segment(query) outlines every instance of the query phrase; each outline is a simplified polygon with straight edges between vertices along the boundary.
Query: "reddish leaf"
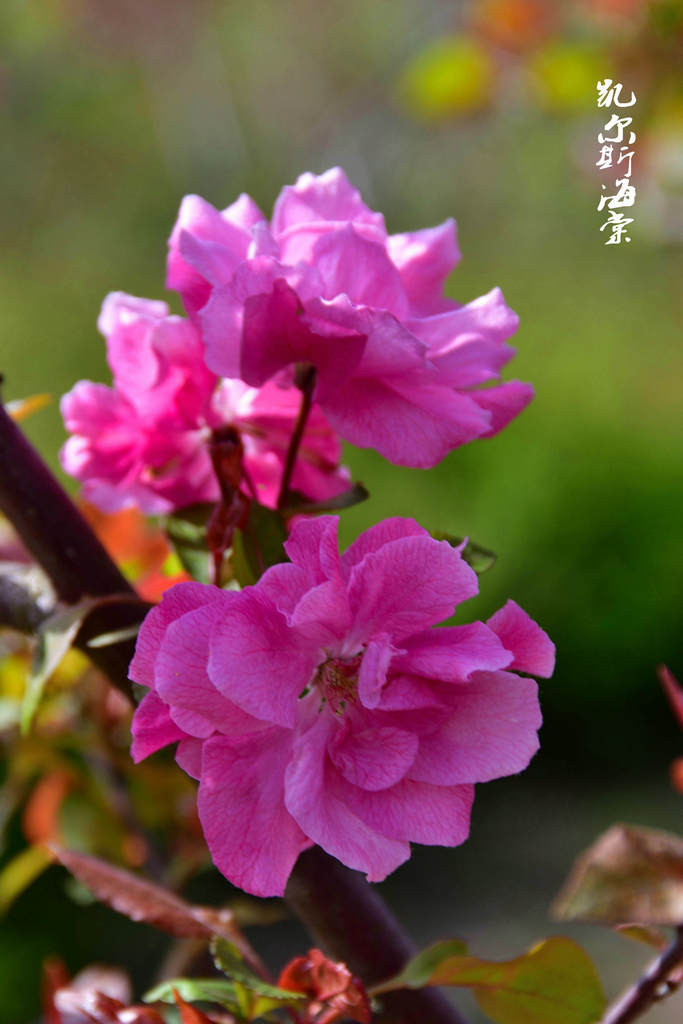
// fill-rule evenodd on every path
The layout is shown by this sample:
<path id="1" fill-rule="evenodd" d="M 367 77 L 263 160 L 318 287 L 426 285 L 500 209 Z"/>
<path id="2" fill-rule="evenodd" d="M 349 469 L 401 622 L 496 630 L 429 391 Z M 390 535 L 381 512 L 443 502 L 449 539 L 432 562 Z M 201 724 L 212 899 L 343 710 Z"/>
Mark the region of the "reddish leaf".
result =
<path id="1" fill-rule="evenodd" d="M 683 794 L 683 758 L 677 758 L 672 763 L 670 767 L 670 775 L 672 784 L 677 791 Z"/>
<path id="2" fill-rule="evenodd" d="M 683 918 L 683 838 L 658 830 L 618 824 L 612 827 L 578 858 L 552 909 L 555 916 L 568 920 L 585 920 L 605 924 L 679 925 Z"/>
<path id="3" fill-rule="evenodd" d="M 41 999 L 44 1024 L 62 1024 L 61 1016 L 54 1003 L 55 993 L 61 988 L 69 984 L 69 975 L 65 964 L 59 957 L 49 957 L 43 963 L 42 968 L 41 991 Z"/>
<path id="4" fill-rule="evenodd" d="M 50 844 L 50 848 L 59 861 L 100 900 L 132 920 L 146 923 L 178 937 L 195 937 L 208 939 L 215 935 L 227 938 L 237 944 L 240 938 L 233 923 L 231 911 L 191 905 L 165 888 L 92 856 L 65 850 L 55 844 Z"/>
<path id="5" fill-rule="evenodd" d="M 340 1021 L 350 1020 L 365 1024 L 371 1024 L 371 1014 L 368 996 L 361 981 L 352 975 L 345 964 L 331 961 L 318 949 L 311 949 L 306 957 L 297 957 L 284 967 L 278 980 L 278 986 L 284 989 L 305 994 L 309 997 L 308 1016 L 318 1024 L 335 1024 Z"/>
<path id="6" fill-rule="evenodd" d="M 181 1024 L 212 1024 L 211 1020 L 201 1011 L 184 1001 L 176 989 L 172 989 L 175 1001 L 180 1013 Z"/>

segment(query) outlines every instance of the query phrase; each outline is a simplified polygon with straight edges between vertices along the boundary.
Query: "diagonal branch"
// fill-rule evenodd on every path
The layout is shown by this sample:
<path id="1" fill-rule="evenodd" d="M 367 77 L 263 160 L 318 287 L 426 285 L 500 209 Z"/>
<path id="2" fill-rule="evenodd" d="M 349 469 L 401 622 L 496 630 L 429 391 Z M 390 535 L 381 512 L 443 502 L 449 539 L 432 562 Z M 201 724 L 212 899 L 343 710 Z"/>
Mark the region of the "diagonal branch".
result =
<path id="1" fill-rule="evenodd" d="M 0 510 L 6 515 L 24 544 L 48 577 L 58 598 L 69 605 L 87 596 L 127 595 L 137 596 L 90 527 L 37 453 L 0 404 Z M 137 601 L 93 610 L 79 636 L 77 645 L 82 648 L 88 639 L 102 633 L 117 630 L 140 622 L 148 606 Z M 84 649 L 91 659 L 123 693 L 130 697 L 132 692 L 128 678 L 128 666 L 134 652 L 134 640 L 130 639 L 105 647 Z"/>
<path id="2" fill-rule="evenodd" d="M 627 1024 L 643 1014 L 656 1002 L 674 990 L 674 986 L 668 987 L 668 980 L 674 969 L 683 963 L 683 924 L 676 929 L 676 937 L 657 959 L 653 961 L 643 976 L 618 999 L 606 1012 L 601 1024 Z"/>

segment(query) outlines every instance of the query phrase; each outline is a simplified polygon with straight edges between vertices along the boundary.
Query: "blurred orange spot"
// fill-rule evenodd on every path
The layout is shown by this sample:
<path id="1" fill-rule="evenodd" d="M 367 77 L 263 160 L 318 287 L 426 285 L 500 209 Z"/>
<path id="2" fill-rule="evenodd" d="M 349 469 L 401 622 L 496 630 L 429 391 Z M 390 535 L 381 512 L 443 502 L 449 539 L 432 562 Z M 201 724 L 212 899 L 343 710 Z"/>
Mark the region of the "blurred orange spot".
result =
<path id="1" fill-rule="evenodd" d="M 678 758 L 671 764 L 670 771 L 670 775 L 673 786 L 679 793 L 683 794 L 683 758 Z"/>
<path id="2" fill-rule="evenodd" d="M 122 854 L 124 860 L 129 866 L 138 867 L 144 864 L 148 855 L 148 845 L 141 836 L 129 835 L 122 840 Z"/>
<path id="3" fill-rule="evenodd" d="M 30 843 L 35 844 L 60 840 L 58 822 L 59 810 L 74 781 L 73 776 L 63 769 L 57 769 L 42 777 L 35 786 L 24 809 L 22 820 L 22 828 L 25 836 Z"/>
<path id="4" fill-rule="evenodd" d="M 170 576 L 161 570 L 172 551 L 162 530 L 150 523 L 137 509 L 129 508 L 110 514 L 102 512 L 88 503 L 80 502 L 81 511 L 111 556 L 134 585 L 141 596 L 151 601 L 159 600 L 164 591 L 176 583 L 189 580 L 190 576 L 183 572 Z"/>
<path id="5" fill-rule="evenodd" d="M 495 45 L 514 51 L 523 51 L 546 38 L 558 24 L 560 7 L 553 3 L 549 3 L 545 0 L 483 0 L 473 10 L 473 21 L 475 26 L 487 40 Z"/>

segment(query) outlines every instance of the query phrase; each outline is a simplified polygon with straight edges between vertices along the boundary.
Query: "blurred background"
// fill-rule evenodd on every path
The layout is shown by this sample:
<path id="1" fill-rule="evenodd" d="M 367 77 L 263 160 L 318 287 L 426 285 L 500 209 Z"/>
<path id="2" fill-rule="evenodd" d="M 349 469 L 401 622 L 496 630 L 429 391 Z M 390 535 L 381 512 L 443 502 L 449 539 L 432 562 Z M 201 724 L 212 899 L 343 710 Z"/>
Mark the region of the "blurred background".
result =
<path id="1" fill-rule="evenodd" d="M 501 436 L 457 451 L 430 473 L 391 466 L 372 453 L 347 450 L 346 462 L 371 491 L 371 500 L 343 515 L 344 541 L 387 514 L 412 515 L 427 527 L 469 536 L 499 555 L 461 618 L 485 618 L 512 596 L 549 632 L 559 650 L 556 675 L 541 687 L 545 720 L 539 753 L 526 775 L 479 788 L 470 842 L 457 851 L 421 850 L 383 888 L 419 942 L 457 933 L 481 956 L 514 956 L 538 937 L 560 931 L 578 938 L 595 957 L 611 996 L 650 954 L 619 936 L 549 923 L 546 910 L 576 854 L 615 819 L 679 830 L 683 805 L 667 779 L 682 738 L 654 676 L 660 661 L 682 675 L 680 574 L 683 561 L 680 386 L 683 364 L 680 341 L 683 222 L 683 7 L 679 0 L 471 0 L 251 0 L 145 0 L 5 0 L 0 11 L 0 121 L 3 139 L 0 274 L 0 363 L 5 401 L 50 391 L 55 401 L 26 421 L 26 431 L 54 468 L 64 435 L 56 400 L 80 378 L 110 381 L 95 320 L 104 294 L 115 289 L 178 303 L 164 292 L 165 245 L 183 194 L 196 191 L 221 209 L 247 190 L 267 214 L 281 186 L 339 163 L 394 233 L 456 219 L 463 258 L 446 289 L 463 303 L 499 284 L 521 318 L 511 375 L 534 383 L 537 399 Z M 58 952 L 73 970 L 92 959 L 129 963 L 138 986 L 148 984 L 165 942 L 149 930 L 73 898 L 61 869 L 51 868 L 18 896 L 0 923 L 0 1018 L 8 1024 L 37 1020 L 40 959 Z M 603 183 L 613 186 L 616 173 L 598 169 L 598 135 L 611 114 L 596 106 L 596 81 L 609 77 L 635 92 L 633 183 L 637 190 L 629 243 L 607 246 L 597 205 Z M 276 966 L 307 947 L 302 932 L 286 920 L 253 939 Z M 25 844 L 18 814 L 9 809 L 0 866 Z M 225 882 L 205 870 L 190 891 L 198 899 L 224 900 Z M 653 1023 L 680 1020 L 680 998 L 651 1013 Z"/>

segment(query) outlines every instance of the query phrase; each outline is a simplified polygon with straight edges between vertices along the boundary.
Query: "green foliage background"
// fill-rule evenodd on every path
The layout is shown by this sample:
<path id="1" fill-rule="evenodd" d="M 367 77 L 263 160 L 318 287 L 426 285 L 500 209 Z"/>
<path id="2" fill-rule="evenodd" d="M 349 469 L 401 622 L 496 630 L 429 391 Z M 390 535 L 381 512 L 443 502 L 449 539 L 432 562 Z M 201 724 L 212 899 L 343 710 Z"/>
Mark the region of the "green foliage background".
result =
<path id="1" fill-rule="evenodd" d="M 422 44 L 457 25 L 457 7 L 431 0 L 294 0 L 116 3 L 5 0 L 0 16 L 3 45 L 0 115 L 4 154 L 0 199 L 4 241 L 0 254 L 0 360 L 6 400 L 48 390 L 58 396 L 80 378 L 108 381 L 103 344 L 94 327 L 101 300 L 112 289 L 155 298 L 163 295 L 165 243 L 183 193 L 197 192 L 221 208 L 248 190 L 267 212 L 281 186 L 303 172 L 340 164 L 395 232 L 457 218 L 463 261 L 448 283 L 449 294 L 464 302 L 498 284 L 522 319 L 511 374 L 534 383 L 537 399 L 501 436 L 456 452 L 430 473 L 391 467 L 372 453 L 348 450 L 347 463 L 372 492 L 371 501 L 344 515 L 344 540 L 387 514 L 413 515 L 425 526 L 467 535 L 498 552 L 498 564 L 481 579 L 481 595 L 464 610 L 463 618 L 484 617 L 512 596 L 548 629 L 558 648 L 557 675 L 543 687 L 542 751 L 531 770 L 529 785 L 574 781 L 604 789 L 656 776 L 664 793 L 668 763 L 680 750 L 680 736 L 655 682 L 654 665 L 663 660 L 682 675 L 680 573 L 683 557 L 680 404 L 680 249 L 658 237 L 646 206 L 636 203 L 631 245 L 605 247 L 596 206 L 600 190 L 595 138 L 604 121 L 591 86 L 576 117 L 558 116 L 521 99 L 476 116 L 420 124 L 401 108 L 395 87 L 400 70 Z M 27 422 L 28 433 L 53 464 L 64 434 L 56 403 Z M 566 862 L 578 846 L 571 840 L 562 851 Z"/>

